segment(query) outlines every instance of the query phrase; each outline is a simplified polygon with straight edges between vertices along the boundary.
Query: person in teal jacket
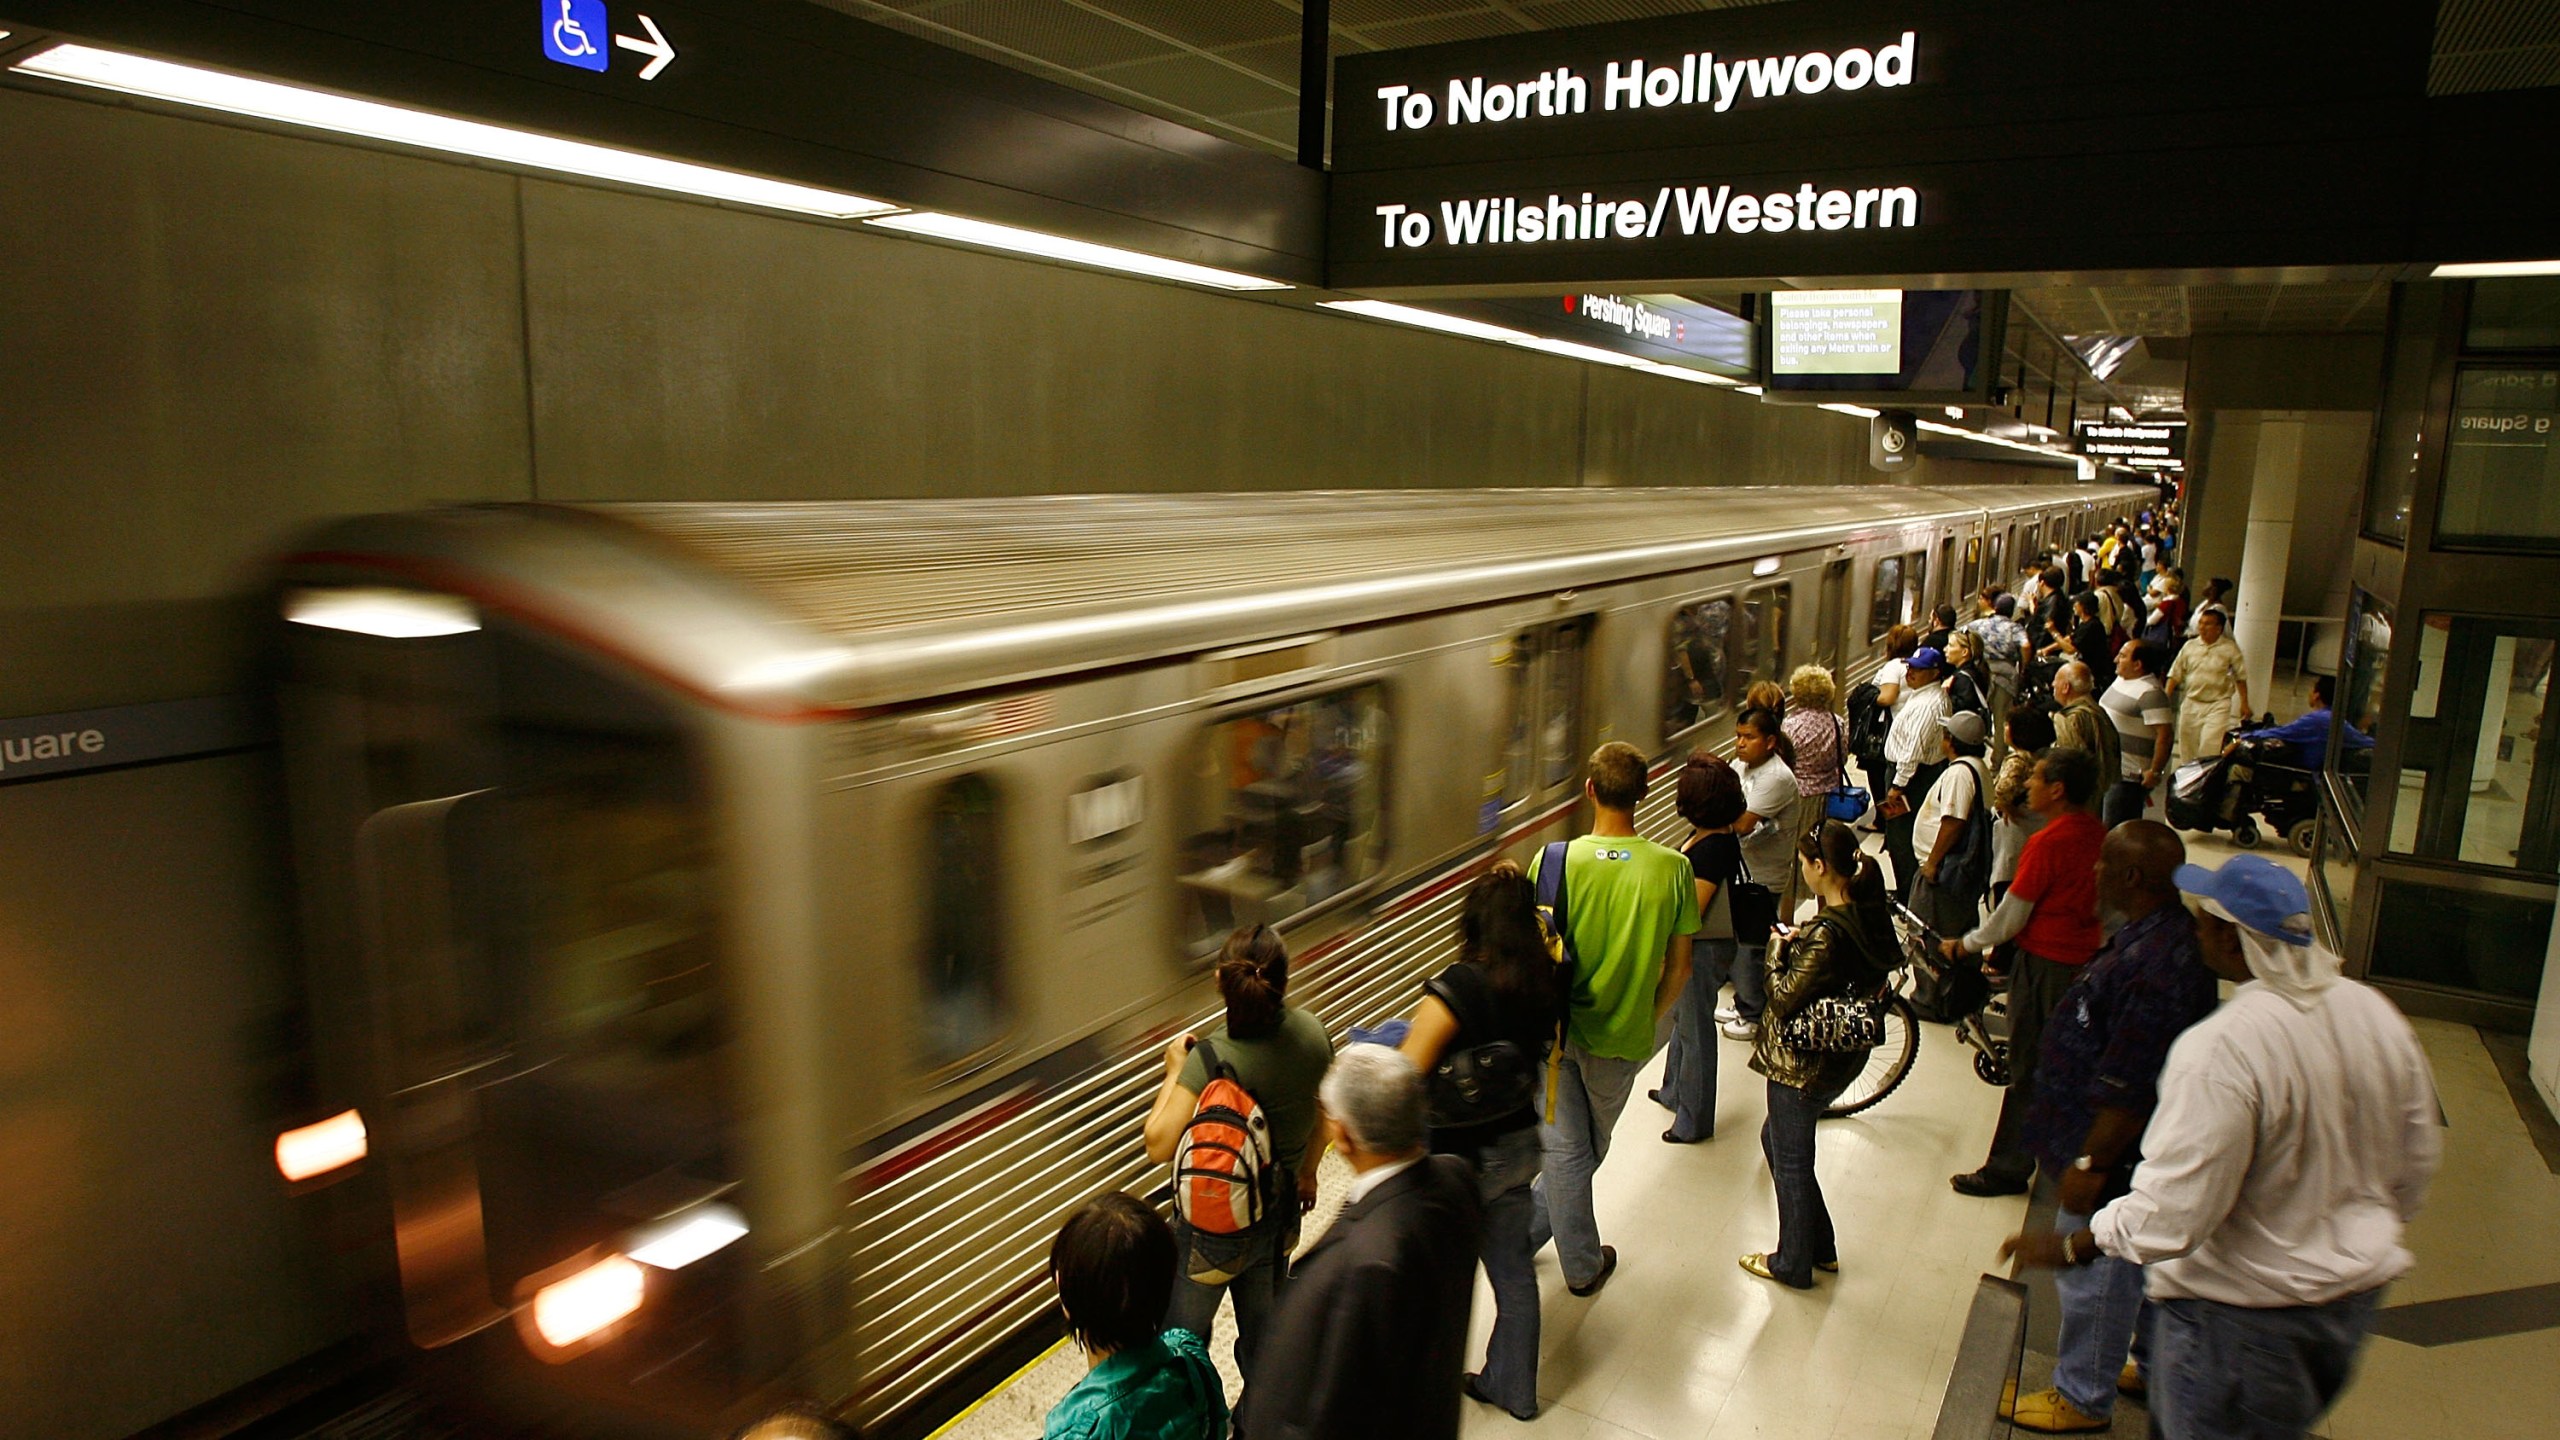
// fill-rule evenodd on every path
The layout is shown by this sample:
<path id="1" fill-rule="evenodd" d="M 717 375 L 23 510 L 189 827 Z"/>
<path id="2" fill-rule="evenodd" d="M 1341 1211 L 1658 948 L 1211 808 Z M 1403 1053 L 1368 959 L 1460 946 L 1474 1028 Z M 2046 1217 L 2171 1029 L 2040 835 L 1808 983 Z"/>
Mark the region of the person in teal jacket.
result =
<path id="1" fill-rule="evenodd" d="M 1228 1433 L 1229 1413 L 1221 1382 L 1201 1337 L 1182 1327 L 1162 1328 L 1178 1263 L 1177 1245 L 1170 1226 L 1154 1208 L 1126 1193 L 1111 1193 L 1092 1200 L 1068 1218 L 1052 1245 L 1049 1269 L 1071 1336 L 1088 1359 L 1089 1371 L 1047 1414 L 1043 1440 L 1221 1440 Z"/>

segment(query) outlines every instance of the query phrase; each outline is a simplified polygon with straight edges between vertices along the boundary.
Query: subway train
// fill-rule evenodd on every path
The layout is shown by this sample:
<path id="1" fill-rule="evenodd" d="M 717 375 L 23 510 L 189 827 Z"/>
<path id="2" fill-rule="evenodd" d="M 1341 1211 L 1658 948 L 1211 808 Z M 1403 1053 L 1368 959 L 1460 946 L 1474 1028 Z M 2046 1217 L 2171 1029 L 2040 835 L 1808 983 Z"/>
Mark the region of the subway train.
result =
<path id="1" fill-rule="evenodd" d="M 1043 1262 L 1060 1218 L 1098 1191 L 1157 1186 L 1138 1139 L 1168 1037 L 1214 1018 L 1208 961 L 1234 926 L 1275 924 L 1296 956 L 1288 993 L 1335 1031 L 1409 1011 L 1421 979 L 1448 959 L 1462 884 L 1488 861 L 1570 833 L 1589 749 L 1624 739 L 1663 762 L 1723 741 L 1745 686 L 1821 660 L 1850 684 L 1874 667 L 1886 628 L 2154 502 L 2149 486 L 1877 487 L 1242 494 L 746 504 L 497 505 L 348 520 L 313 537 L 276 572 L 280 689 L 319 1106 L 277 1141 L 277 1164 L 384 1297 L 388 1325 L 499 1391 L 709 1436 L 791 1399 L 815 1399 L 872 1434 L 916 1434 L 1057 1332 Z M 1641 818 L 1658 837 L 1680 831 L 1661 785 Z"/>

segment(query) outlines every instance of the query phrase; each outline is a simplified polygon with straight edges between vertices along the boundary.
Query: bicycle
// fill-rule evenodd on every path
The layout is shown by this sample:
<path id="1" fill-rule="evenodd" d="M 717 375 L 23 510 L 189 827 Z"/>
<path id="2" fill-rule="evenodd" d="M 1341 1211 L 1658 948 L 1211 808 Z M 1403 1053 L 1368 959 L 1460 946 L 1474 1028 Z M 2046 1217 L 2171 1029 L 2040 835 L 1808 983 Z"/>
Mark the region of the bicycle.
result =
<path id="1" fill-rule="evenodd" d="M 1968 992 L 1979 997 L 1951 1022 L 1959 1041 L 1975 1052 L 1973 1064 L 1977 1078 L 1995 1087 L 2006 1086 L 2009 1076 L 2005 1015 L 1987 986 L 1955 974 L 1938 953 L 1939 938 L 1922 919 L 1899 903 L 1893 903 L 1894 923 L 1904 956 L 1887 981 L 1883 1043 L 1870 1052 L 1867 1065 L 1823 1112 L 1822 1119 L 1859 1114 L 1884 1100 L 1900 1086 L 1915 1066 L 1920 1036 L 1920 1014 L 1910 995 L 1923 978 L 1946 991 Z M 1995 1034 L 1992 1022 L 1996 1017 L 2005 1021 Z"/>

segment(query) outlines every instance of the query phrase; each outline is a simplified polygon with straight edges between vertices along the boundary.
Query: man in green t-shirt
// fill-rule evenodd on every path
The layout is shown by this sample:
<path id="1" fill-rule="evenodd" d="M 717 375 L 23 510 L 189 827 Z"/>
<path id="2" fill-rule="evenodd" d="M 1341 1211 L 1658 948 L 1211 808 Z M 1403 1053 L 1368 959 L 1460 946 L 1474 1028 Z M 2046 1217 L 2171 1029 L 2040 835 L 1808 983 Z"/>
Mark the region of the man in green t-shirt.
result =
<path id="1" fill-rule="evenodd" d="M 1596 810 L 1592 831 L 1567 846 L 1563 906 L 1578 959 L 1552 1122 L 1541 1127 L 1545 1155 L 1531 1237 L 1534 1250 L 1552 1236 L 1571 1292 L 1583 1297 L 1597 1292 L 1616 1268 L 1615 1250 L 1599 1243 L 1591 1184 L 1640 1067 L 1652 1054 L 1657 1028 L 1689 980 L 1691 937 L 1702 925 L 1691 868 L 1685 856 L 1637 835 L 1633 813 L 1647 792 L 1650 776 L 1640 751 L 1613 741 L 1592 755 L 1585 789 Z M 1530 867 L 1534 881 L 1543 850 Z"/>

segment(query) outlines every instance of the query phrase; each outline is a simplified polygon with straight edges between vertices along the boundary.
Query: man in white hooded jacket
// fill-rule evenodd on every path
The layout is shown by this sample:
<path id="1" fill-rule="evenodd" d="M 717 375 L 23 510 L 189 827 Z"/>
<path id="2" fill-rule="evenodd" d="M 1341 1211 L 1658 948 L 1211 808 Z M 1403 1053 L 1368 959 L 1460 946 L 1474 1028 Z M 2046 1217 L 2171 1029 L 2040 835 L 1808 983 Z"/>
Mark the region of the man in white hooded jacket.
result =
<path id="1" fill-rule="evenodd" d="M 2215 871 L 2188 864 L 2174 872 L 2177 888 L 2199 901 L 2198 940 L 2208 967 L 2241 984 L 2228 1002 L 2186 1031 L 2170 1049 L 2130 1190 L 2072 1235 L 2026 1234 L 2004 1243 L 2003 1252 L 2043 1266 L 2084 1265 L 2101 1253 L 2147 1267 L 2146 1294 L 2155 1304 L 2149 1380 L 2152 1415 L 2173 1440 L 2271 1439 L 2305 1434 L 2344 1388 L 2384 1287 L 2414 1264 L 2401 1236 L 2441 1158 L 2441 1116 L 2428 1064 L 2408 1021 L 2376 990 L 2340 976 L 2340 960 L 2310 938 L 2307 894 L 2297 878 L 2266 860 L 2242 854 Z"/>

